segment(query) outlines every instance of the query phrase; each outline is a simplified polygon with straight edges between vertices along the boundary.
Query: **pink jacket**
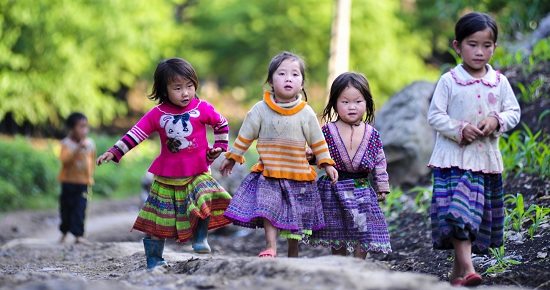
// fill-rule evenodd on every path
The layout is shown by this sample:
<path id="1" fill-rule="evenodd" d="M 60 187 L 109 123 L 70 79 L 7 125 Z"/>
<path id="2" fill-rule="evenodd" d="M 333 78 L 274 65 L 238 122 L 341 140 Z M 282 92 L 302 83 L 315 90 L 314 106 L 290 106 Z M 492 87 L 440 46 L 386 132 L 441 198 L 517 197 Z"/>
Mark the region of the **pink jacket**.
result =
<path id="1" fill-rule="evenodd" d="M 184 108 L 168 103 L 163 103 L 156 106 L 144 115 L 109 151 L 115 155 L 114 161 L 119 162 L 123 155 L 149 137 L 153 132 L 158 132 L 161 140 L 161 153 L 151 164 L 149 171 L 158 176 L 177 178 L 193 176 L 209 171 L 209 163 L 205 155 L 210 148 L 206 136 L 206 124 L 214 129 L 214 148 L 222 148 L 223 151 L 227 151 L 229 129 L 227 120 L 215 110 L 213 106 L 206 101 L 195 98 Z"/>

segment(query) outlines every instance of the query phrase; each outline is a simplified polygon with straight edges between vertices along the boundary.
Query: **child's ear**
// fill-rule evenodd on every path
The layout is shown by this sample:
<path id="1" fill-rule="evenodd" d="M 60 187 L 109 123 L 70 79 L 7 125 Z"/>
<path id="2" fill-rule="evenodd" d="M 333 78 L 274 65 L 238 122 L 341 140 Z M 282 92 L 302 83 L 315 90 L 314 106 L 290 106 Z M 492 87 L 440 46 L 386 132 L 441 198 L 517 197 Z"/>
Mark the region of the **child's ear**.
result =
<path id="1" fill-rule="evenodd" d="M 457 40 L 453 40 L 452 44 L 453 48 L 454 49 L 456 53 L 460 55 L 460 44 Z"/>

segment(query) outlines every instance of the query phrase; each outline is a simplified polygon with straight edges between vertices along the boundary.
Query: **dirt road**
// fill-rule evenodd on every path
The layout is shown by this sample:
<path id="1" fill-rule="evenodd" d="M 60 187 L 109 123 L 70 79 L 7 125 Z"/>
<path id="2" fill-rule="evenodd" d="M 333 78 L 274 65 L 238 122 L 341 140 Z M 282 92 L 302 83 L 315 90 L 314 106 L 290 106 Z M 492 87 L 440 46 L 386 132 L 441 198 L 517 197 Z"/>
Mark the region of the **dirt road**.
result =
<path id="1" fill-rule="evenodd" d="M 171 266 L 166 272 L 149 272 L 145 271 L 143 250 L 140 240 L 142 234 L 129 231 L 137 212 L 138 199 L 122 201 L 104 201 L 91 204 L 88 216 L 86 234 L 92 245 L 75 245 L 70 242 L 62 245 L 58 243 L 57 216 L 56 212 L 22 212 L 5 215 L 0 218 L 0 289 L 30 290 L 35 289 L 115 289 L 119 290 L 132 289 L 261 289 L 265 290 L 286 289 L 346 289 L 454 289 L 434 276 L 404 272 L 389 271 L 386 264 L 370 260 L 364 261 L 348 258 L 325 256 L 326 251 L 317 249 L 304 249 L 302 255 L 307 257 L 297 259 L 279 258 L 268 260 L 255 258 L 254 254 L 262 247 L 262 231 L 241 231 L 235 227 L 211 236 L 210 240 L 214 250 L 212 255 L 194 255 L 188 245 L 168 244 L 165 255 Z M 502 289 L 502 287 L 488 287 L 485 289 Z M 285 248 L 282 241 L 280 251 Z"/>

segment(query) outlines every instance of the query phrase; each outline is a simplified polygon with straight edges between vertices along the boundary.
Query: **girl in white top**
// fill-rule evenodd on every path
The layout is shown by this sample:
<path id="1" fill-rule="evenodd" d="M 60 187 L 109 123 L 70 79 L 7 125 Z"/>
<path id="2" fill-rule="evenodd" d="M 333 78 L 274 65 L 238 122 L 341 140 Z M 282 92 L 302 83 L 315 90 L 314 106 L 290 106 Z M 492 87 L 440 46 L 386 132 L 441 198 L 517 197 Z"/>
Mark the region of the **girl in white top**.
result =
<path id="1" fill-rule="evenodd" d="M 517 126 L 520 119 L 520 109 L 514 94 L 506 77 L 493 69 L 488 63 L 492 56 L 496 45 L 498 30 L 495 22 L 489 15 L 473 12 L 462 17 L 455 26 L 455 39 L 452 46 L 461 57 L 463 62 L 442 76 L 435 89 L 428 114 L 428 122 L 437 133 L 436 142 L 429 164 L 433 168 L 434 184 L 431 209 L 432 239 L 434 249 L 454 249 L 455 253 L 454 265 L 449 277 L 452 285 L 461 286 L 474 286 L 480 284 L 482 280 L 481 276 L 475 272 L 471 258 L 472 251 L 478 253 L 487 252 L 489 247 L 498 247 L 503 244 L 503 223 L 504 215 L 502 181 L 501 175 L 503 168 L 502 158 L 498 146 L 499 135 Z"/>

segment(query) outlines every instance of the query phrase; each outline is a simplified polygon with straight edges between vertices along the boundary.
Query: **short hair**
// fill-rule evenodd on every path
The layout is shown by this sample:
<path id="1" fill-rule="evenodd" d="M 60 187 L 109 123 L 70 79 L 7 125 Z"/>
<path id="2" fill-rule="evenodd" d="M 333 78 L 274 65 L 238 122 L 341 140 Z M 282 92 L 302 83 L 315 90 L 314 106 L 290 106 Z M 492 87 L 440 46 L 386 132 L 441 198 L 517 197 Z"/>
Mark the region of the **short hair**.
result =
<path id="1" fill-rule="evenodd" d="M 180 77 L 190 80 L 193 84 L 196 90 L 198 89 L 199 81 L 195 70 L 189 62 L 181 58 L 171 58 L 162 61 L 158 64 L 154 74 L 154 82 L 152 92 L 149 96 L 149 99 L 158 101 L 160 103 L 169 102 L 167 89 L 168 83 Z"/>
<path id="2" fill-rule="evenodd" d="M 268 71 L 267 76 L 265 83 L 272 84 L 273 80 L 273 75 L 284 60 L 290 59 L 298 62 L 300 67 L 300 72 L 302 75 L 303 82 L 302 85 L 302 91 L 304 94 L 305 99 L 307 102 L 307 94 L 303 86 L 305 82 L 306 78 L 305 71 L 305 63 L 301 57 L 293 53 L 287 51 L 283 51 L 272 58 L 272 59 L 268 67 Z"/>
<path id="3" fill-rule="evenodd" d="M 498 33 L 498 28 L 496 23 L 494 19 L 490 16 L 488 14 L 476 12 L 471 12 L 461 17 L 458 21 L 455 26 L 455 40 L 459 43 L 467 37 L 479 31 L 485 30 L 487 28 L 491 28 L 493 38 L 493 42 L 497 43 Z"/>
<path id="4" fill-rule="evenodd" d="M 74 129 L 74 128 L 79 121 L 83 120 L 87 120 L 87 118 L 83 113 L 77 112 L 72 112 L 67 118 L 65 122 L 66 127 L 69 129 Z"/>

